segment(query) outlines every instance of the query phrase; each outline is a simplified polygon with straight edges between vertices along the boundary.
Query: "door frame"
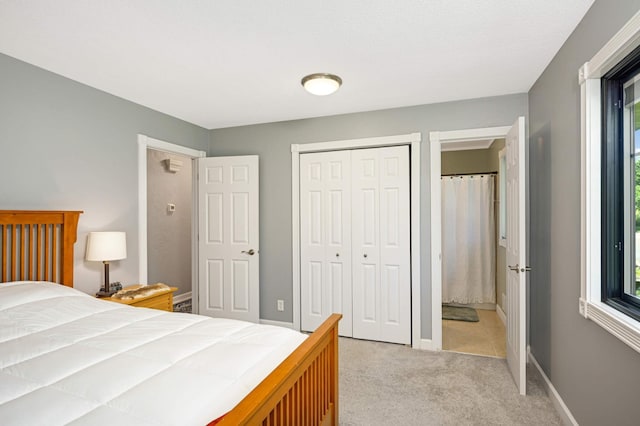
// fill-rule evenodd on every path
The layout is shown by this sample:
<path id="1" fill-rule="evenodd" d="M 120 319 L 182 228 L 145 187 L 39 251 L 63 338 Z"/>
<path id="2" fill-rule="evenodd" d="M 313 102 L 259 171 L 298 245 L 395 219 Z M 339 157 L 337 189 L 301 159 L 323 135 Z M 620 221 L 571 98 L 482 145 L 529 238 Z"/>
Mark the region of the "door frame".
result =
<path id="1" fill-rule="evenodd" d="M 433 131 L 429 133 L 430 149 L 430 201 L 431 205 L 430 218 L 431 239 L 430 243 L 431 251 L 431 284 L 432 314 L 431 349 L 437 351 L 442 350 L 442 237 L 441 233 L 442 227 L 441 211 L 442 201 L 440 180 L 441 176 L 441 159 L 442 145 L 447 145 L 455 147 L 456 143 L 463 146 L 469 142 L 479 140 L 496 139 L 505 138 L 512 125 L 492 127 L 447 131 Z"/>
<path id="2" fill-rule="evenodd" d="M 152 149 L 173 154 L 179 154 L 194 159 L 206 157 L 206 152 L 152 138 L 142 134 L 138 134 L 138 244 L 139 270 L 138 279 L 140 284 L 147 284 L 148 278 L 147 231 L 147 150 Z M 197 272 L 198 253 L 197 240 L 198 220 L 197 187 L 197 167 L 192 167 L 192 186 L 193 196 L 191 228 L 192 234 L 192 288 L 191 295 L 193 312 L 197 313 L 198 270 Z M 181 301 L 179 297 L 174 299 L 174 303 Z"/>
<path id="3" fill-rule="evenodd" d="M 411 301 L 412 348 L 420 349 L 424 348 L 421 336 L 421 315 L 420 311 L 421 291 L 420 234 L 420 169 L 421 163 L 420 158 L 421 132 L 401 135 L 333 141 L 291 145 L 292 161 L 292 252 L 293 262 L 292 266 L 293 298 L 293 326 L 295 330 L 300 330 L 301 302 L 300 255 L 300 194 L 299 190 L 300 160 L 299 155 L 303 153 L 381 147 L 403 145 L 410 145 L 410 158 L 411 172 L 410 176 L 411 218 Z"/>

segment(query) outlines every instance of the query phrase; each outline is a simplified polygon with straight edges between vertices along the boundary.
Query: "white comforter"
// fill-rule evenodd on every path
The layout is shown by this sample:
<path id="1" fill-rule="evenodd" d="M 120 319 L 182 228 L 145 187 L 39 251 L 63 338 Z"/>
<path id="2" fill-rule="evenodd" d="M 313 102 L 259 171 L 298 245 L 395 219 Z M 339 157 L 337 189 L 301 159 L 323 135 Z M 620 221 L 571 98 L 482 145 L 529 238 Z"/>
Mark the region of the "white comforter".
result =
<path id="1" fill-rule="evenodd" d="M 276 366 L 304 340 L 304 335 L 288 329 L 236 321 L 132 307 L 96 299 L 73 289 L 52 283 L 18 282 L 0 285 L 0 425 L 52 425 L 56 424 L 121 425 L 204 425 L 229 411 Z"/>

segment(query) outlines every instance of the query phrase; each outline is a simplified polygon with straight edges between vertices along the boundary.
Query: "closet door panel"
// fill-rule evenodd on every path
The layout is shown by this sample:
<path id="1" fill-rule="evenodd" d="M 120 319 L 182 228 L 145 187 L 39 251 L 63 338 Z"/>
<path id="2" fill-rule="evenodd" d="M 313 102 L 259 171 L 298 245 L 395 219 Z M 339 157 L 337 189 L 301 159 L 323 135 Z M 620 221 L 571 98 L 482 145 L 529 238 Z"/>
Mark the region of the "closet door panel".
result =
<path id="1" fill-rule="evenodd" d="M 353 151 L 352 158 L 353 193 L 353 241 L 354 337 L 405 344 L 411 344 L 410 247 L 409 148 L 405 146 L 370 149 Z"/>
<path id="2" fill-rule="evenodd" d="M 343 313 L 343 318 L 339 327 L 340 335 L 351 336 L 351 249 L 350 226 L 350 155 L 348 151 L 305 154 L 300 155 L 301 259 L 301 329 L 307 331 L 313 331 L 333 312 Z"/>
<path id="3" fill-rule="evenodd" d="M 380 340 L 380 310 L 379 255 L 380 251 L 379 242 L 379 228 L 380 224 L 379 211 L 380 206 L 379 193 L 379 153 L 377 149 L 352 150 L 352 215 L 353 219 L 352 228 L 353 276 L 353 329 L 354 337 L 372 340 Z"/>
<path id="4" fill-rule="evenodd" d="M 333 313 L 342 313 L 343 317 L 339 325 L 339 335 L 348 337 L 352 337 L 352 302 L 351 269 L 351 165 L 350 151 L 335 151 L 321 154 L 327 157 L 326 169 L 327 177 L 324 182 L 326 204 L 327 208 L 325 212 L 326 235 L 325 256 L 325 273 L 327 277 L 325 296 L 327 307 L 324 318 Z"/>
<path id="5" fill-rule="evenodd" d="M 323 219 L 324 210 L 323 165 L 322 159 L 311 155 L 300 155 L 300 206 L 301 216 L 300 220 L 301 256 L 301 330 L 312 331 L 322 322 L 323 312 L 325 308 L 323 298 L 323 288 L 324 244 L 325 246 Z"/>
<path id="6" fill-rule="evenodd" d="M 409 146 L 400 146 L 380 149 L 380 231 L 381 307 L 380 340 L 407 344 L 411 342 L 411 314 L 410 251 L 410 229 Z"/>

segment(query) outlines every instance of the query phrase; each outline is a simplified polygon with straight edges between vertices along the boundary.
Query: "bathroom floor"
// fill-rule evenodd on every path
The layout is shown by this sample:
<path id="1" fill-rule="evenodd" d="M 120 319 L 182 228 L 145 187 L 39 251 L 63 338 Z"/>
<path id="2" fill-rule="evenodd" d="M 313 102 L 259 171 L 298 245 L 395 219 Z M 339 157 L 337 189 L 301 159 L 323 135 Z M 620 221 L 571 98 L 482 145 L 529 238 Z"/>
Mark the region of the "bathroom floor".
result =
<path id="1" fill-rule="evenodd" d="M 477 309 L 479 322 L 470 322 L 450 320 L 442 320 L 443 330 L 443 350 L 472 354 L 506 358 L 506 332 L 505 327 L 495 311 Z"/>

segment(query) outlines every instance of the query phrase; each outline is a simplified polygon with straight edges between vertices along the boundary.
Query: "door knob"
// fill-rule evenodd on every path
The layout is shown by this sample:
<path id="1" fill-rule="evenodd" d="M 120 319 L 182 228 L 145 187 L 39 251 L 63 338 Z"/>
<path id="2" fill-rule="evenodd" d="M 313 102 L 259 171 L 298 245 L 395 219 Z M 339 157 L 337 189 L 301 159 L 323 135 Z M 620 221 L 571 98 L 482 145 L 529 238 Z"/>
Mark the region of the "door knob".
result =
<path id="1" fill-rule="evenodd" d="M 241 253 L 246 254 L 253 256 L 256 252 L 254 249 L 251 249 L 247 251 L 241 251 Z"/>
<path id="2" fill-rule="evenodd" d="M 365 259 L 366 258 L 369 256 L 366 254 L 363 255 Z"/>
<path id="3" fill-rule="evenodd" d="M 336 257 L 339 257 L 340 256 L 339 253 L 336 253 Z"/>
<path id="4" fill-rule="evenodd" d="M 511 270 L 516 272 L 517 273 L 521 272 L 520 271 L 519 265 L 517 264 L 514 266 L 508 265 L 508 268 Z"/>

